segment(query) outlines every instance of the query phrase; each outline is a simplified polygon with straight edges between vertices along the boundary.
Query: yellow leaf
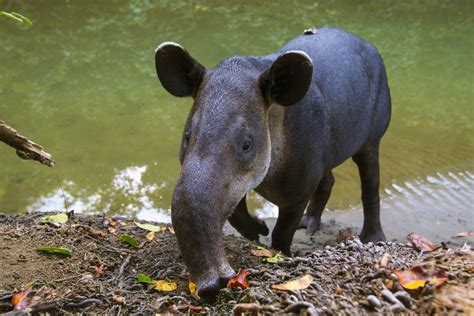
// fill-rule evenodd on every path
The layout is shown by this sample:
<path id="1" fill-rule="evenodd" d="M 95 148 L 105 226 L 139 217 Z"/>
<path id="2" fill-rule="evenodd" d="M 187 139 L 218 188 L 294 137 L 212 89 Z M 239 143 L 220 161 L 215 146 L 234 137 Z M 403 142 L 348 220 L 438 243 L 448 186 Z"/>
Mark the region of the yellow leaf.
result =
<path id="1" fill-rule="evenodd" d="M 404 271 L 396 270 L 388 270 L 388 271 L 397 275 L 402 286 L 407 289 L 413 290 L 423 286 L 428 282 L 429 282 L 435 286 L 439 286 L 449 279 L 444 270 L 441 269 L 434 266 L 426 266 L 418 265 L 420 266 L 415 266 L 410 269 Z"/>
<path id="2" fill-rule="evenodd" d="M 277 290 L 288 291 L 305 289 L 310 286 L 313 280 L 313 278 L 311 275 L 307 274 L 299 278 L 280 284 L 272 285 L 272 288 Z"/>
<path id="3" fill-rule="evenodd" d="M 403 284 L 403 287 L 406 289 L 413 290 L 423 286 L 426 284 L 427 280 L 416 280 L 414 281 L 413 281 Z"/>
<path id="4" fill-rule="evenodd" d="M 155 236 L 155 232 L 153 231 L 149 231 L 146 235 L 146 239 L 150 241 L 152 241 L 153 240 Z"/>
<path id="5" fill-rule="evenodd" d="M 163 280 L 159 280 L 155 281 L 155 289 L 161 291 L 173 291 L 177 289 L 177 284 L 174 282 L 167 282 Z"/>
<path id="6" fill-rule="evenodd" d="M 200 299 L 200 297 L 199 297 L 196 284 L 193 282 L 189 282 L 189 287 L 188 285 L 190 293 Z"/>

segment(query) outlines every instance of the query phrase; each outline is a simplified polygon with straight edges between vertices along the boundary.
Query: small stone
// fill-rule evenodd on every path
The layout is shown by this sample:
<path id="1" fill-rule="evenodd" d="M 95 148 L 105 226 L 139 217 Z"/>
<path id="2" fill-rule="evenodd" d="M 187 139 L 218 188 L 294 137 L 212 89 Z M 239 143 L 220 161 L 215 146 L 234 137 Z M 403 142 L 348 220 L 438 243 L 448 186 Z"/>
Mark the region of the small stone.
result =
<path id="1" fill-rule="evenodd" d="M 412 304 L 413 300 L 411 296 L 405 291 L 399 291 L 394 294 L 394 295 L 398 300 L 402 302 L 405 307 L 410 308 Z"/>
<path id="2" fill-rule="evenodd" d="M 372 308 L 377 309 L 382 307 L 381 303 L 380 302 L 377 297 L 373 295 L 369 295 L 368 297 L 367 295 L 367 300 Z"/>

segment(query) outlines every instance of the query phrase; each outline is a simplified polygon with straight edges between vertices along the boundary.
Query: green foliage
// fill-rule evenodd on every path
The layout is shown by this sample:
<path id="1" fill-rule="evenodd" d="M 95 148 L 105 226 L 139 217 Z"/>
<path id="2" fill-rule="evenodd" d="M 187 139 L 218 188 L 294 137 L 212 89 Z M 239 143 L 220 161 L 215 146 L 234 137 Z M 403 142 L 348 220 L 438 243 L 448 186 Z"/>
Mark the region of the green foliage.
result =
<path id="1" fill-rule="evenodd" d="M 148 275 L 140 273 L 140 274 L 137 275 L 137 283 L 154 284 L 155 284 L 155 281 L 148 276 Z"/>
<path id="2" fill-rule="evenodd" d="M 134 223 L 139 227 L 139 228 L 150 231 L 155 232 L 160 232 L 162 227 L 154 225 L 150 224 L 144 224 L 137 222 Z"/>
<path id="3" fill-rule="evenodd" d="M 121 241 L 126 243 L 135 248 L 138 248 L 138 241 L 134 238 L 128 235 L 123 235 L 118 238 L 121 240 Z"/>
<path id="4" fill-rule="evenodd" d="M 45 223 L 43 224 L 50 223 L 65 224 L 68 220 L 68 215 L 65 213 L 57 213 L 59 214 L 52 215 L 48 215 L 40 218 L 40 223 Z"/>
<path id="5" fill-rule="evenodd" d="M 36 248 L 36 251 L 41 252 L 45 252 L 58 255 L 69 256 L 71 255 L 71 250 L 66 248 L 48 247 L 39 247 L 41 248 Z"/>
<path id="6" fill-rule="evenodd" d="M 0 16 L 4 16 L 13 20 L 17 21 L 21 23 L 25 23 L 31 26 L 33 25 L 32 21 L 28 18 L 18 13 L 14 12 L 9 13 L 2 11 L 0 11 Z"/>

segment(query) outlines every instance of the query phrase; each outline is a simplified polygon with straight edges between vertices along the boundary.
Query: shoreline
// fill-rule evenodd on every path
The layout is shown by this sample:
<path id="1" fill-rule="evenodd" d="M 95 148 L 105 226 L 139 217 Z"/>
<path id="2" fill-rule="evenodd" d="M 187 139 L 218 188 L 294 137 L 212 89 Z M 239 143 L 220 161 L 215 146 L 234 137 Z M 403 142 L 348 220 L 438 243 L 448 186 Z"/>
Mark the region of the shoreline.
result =
<path id="1" fill-rule="evenodd" d="M 63 224 L 40 224 L 39 220 L 45 213 L 15 216 L 0 215 L 0 263 L 5 268 L 0 270 L 0 312 L 11 312 L 10 297 L 14 288 L 20 289 L 32 282 L 32 305 L 28 307 L 30 312 L 71 313 L 83 312 L 94 313 L 194 313 L 199 312 L 208 314 L 257 311 L 262 314 L 290 312 L 313 314 L 354 314 L 410 312 L 419 313 L 473 311 L 472 300 L 463 303 L 462 297 L 453 298 L 451 294 L 459 290 L 472 292 L 474 288 L 472 277 L 474 256 L 468 245 L 447 250 L 440 248 L 432 253 L 420 253 L 405 243 L 392 242 L 362 245 L 357 238 L 350 238 L 335 245 L 315 250 L 303 256 L 285 258 L 275 263 L 266 263 L 250 252 L 261 245 L 242 238 L 229 236 L 224 237 L 226 252 L 231 266 L 236 270 L 241 267 L 250 273 L 250 286 L 244 289 L 222 288 L 216 303 L 206 305 L 189 292 L 189 278 L 179 253 L 174 235 L 167 224 L 151 223 L 164 228 L 150 241 L 145 238 L 146 232 L 135 224 L 133 219 L 119 219 L 113 227 L 104 224 L 104 217 L 75 214 Z M 439 288 L 427 285 L 415 291 L 404 290 L 389 269 L 404 270 L 416 264 L 432 261 L 438 265 L 448 267 L 449 280 Z M 144 273 L 153 279 L 176 283 L 177 289 L 170 292 L 162 292 L 136 282 L 138 273 Z M 314 278 L 308 287 L 300 290 L 286 291 L 275 290 L 271 286 L 309 274 Z M 34 249 L 45 246 L 65 247 L 71 249 L 71 255 L 67 257 L 39 253 Z M 138 241 L 137 248 L 123 242 L 119 238 L 125 233 Z M 388 252 L 392 259 L 385 268 L 380 266 L 382 257 Z M 388 291 L 400 299 L 391 301 Z M 454 306 L 447 297 L 458 300 Z M 101 264 L 103 271 L 98 275 L 97 270 Z"/>

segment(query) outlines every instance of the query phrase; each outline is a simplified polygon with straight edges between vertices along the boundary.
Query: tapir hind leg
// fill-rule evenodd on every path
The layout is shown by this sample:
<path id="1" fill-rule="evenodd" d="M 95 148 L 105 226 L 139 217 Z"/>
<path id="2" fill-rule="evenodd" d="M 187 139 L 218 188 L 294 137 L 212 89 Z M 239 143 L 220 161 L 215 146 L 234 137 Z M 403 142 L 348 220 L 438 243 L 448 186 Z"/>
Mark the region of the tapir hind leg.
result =
<path id="1" fill-rule="evenodd" d="M 268 228 L 264 222 L 256 218 L 251 216 L 248 212 L 246 204 L 246 197 L 245 195 L 236 208 L 228 219 L 229 223 L 243 236 L 251 240 L 258 240 L 260 234 L 266 236 L 269 232 Z"/>
<path id="2" fill-rule="evenodd" d="M 353 161 L 357 164 L 361 181 L 362 196 L 362 200 L 364 212 L 364 221 L 362 230 L 360 236 L 361 242 L 378 241 L 382 241 L 386 239 L 381 226 L 380 215 L 379 180 L 379 143 L 373 146 L 368 146 L 355 155 L 353 157 Z"/>
<path id="3" fill-rule="evenodd" d="M 306 212 L 303 216 L 299 224 L 299 228 L 306 228 L 306 234 L 311 235 L 315 233 L 319 228 L 321 220 L 321 216 L 329 198 L 335 181 L 332 171 L 329 171 L 321 180 L 316 190 L 313 194 Z"/>

